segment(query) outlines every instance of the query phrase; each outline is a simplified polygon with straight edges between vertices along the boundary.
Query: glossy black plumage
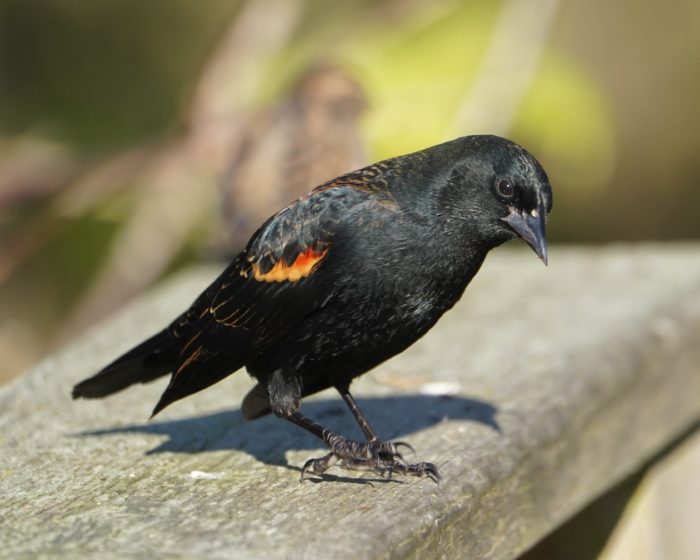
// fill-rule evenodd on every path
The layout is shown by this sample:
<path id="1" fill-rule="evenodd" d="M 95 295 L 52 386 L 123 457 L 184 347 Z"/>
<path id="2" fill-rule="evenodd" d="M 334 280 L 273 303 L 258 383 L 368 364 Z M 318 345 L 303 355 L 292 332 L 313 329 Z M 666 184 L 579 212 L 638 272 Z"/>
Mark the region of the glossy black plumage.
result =
<path id="1" fill-rule="evenodd" d="M 148 381 L 172 372 L 170 383 L 156 406 L 153 414 L 175 401 L 207 387 L 244 366 L 259 383 L 244 400 L 243 413 L 250 420 L 272 411 L 323 438 L 331 448 L 330 458 L 349 468 L 432 475 L 419 469 L 406 469 L 395 446 L 380 444 L 359 410 L 355 411 L 348 390 L 351 380 L 408 347 L 425 333 L 457 301 L 491 249 L 516 236 L 523 237 L 546 263 L 544 224 L 553 199 L 545 171 L 531 155 L 512 142 L 494 136 L 473 136 L 459 139 L 415 153 L 387 160 L 338 178 L 319 187 L 273 216 L 255 233 L 244 250 L 186 312 L 165 329 L 74 388 L 73 397 L 103 397 L 134 383 Z M 338 388 L 368 436 L 368 444 L 355 444 L 327 431 L 299 414 L 301 397 L 331 386 Z M 319 473 L 330 465 L 317 462 L 306 465 Z"/>

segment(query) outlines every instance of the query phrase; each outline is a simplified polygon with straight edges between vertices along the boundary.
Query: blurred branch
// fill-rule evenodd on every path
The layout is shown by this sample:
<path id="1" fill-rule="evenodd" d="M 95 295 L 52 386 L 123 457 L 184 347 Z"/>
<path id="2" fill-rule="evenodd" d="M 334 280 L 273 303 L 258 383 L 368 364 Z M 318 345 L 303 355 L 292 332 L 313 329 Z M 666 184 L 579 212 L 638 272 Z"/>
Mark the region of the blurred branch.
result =
<path id="1" fill-rule="evenodd" d="M 238 118 L 254 99 L 262 81 L 267 61 L 285 46 L 300 19 L 303 6 L 302 0 L 249 0 L 225 34 L 216 50 L 206 63 L 189 107 L 187 121 L 189 125 L 198 128 L 208 123 L 216 123 Z"/>
<path id="2" fill-rule="evenodd" d="M 479 133 L 506 134 L 511 126 L 521 102 L 535 75 L 560 0 L 504 0 L 482 64 L 454 120 L 454 133 L 458 135 Z"/>
<path id="3" fill-rule="evenodd" d="M 30 202 L 44 199 L 63 186 L 79 167 L 79 164 L 71 154 L 61 146 L 50 141 L 36 138 L 21 138 L 0 146 L 0 206 L 0 216 L 6 215 Z"/>

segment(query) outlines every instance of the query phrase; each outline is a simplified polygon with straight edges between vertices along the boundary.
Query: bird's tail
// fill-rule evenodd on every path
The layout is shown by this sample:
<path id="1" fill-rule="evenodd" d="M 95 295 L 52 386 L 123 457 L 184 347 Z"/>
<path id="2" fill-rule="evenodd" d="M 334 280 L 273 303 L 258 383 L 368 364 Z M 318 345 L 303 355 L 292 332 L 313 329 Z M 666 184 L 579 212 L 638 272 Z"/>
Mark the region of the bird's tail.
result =
<path id="1" fill-rule="evenodd" d="M 74 387 L 72 393 L 73 398 L 101 398 L 119 391 L 135 383 L 145 383 L 155 380 L 171 371 L 178 355 L 176 341 L 168 331 L 164 330 L 143 342 L 120 357 L 93 376 L 81 382 Z"/>

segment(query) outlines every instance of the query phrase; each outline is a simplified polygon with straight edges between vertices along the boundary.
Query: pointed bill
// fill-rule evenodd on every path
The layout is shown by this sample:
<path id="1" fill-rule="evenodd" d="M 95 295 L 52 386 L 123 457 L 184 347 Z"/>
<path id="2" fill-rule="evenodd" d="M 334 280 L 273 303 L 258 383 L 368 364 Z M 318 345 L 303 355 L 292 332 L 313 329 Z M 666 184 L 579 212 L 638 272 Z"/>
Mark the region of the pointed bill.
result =
<path id="1" fill-rule="evenodd" d="M 512 208 L 508 216 L 502 218 L 523 240 L 527 242 L 540 259 L 547 265 L 547 244 L 545 234 L 545 212 L 544 207 L 540 204 L 536 210 L 520 213 Z"/>

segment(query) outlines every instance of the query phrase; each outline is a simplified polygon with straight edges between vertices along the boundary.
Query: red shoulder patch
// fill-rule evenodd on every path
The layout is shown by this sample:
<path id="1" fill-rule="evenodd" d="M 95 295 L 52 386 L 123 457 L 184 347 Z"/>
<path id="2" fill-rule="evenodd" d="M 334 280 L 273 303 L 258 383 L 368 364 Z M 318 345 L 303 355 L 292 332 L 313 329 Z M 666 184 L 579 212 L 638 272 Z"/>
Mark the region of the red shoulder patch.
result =
<path id="1" fill-rule="evenodd" d="M 263 273 L 257 264 L 252 264 L 253 275 L 256 280 L 264 282 L 295 282 L 310 275 L 313 271 L 316 265 L 326 256 L 328 249 L 317 251 L 313 248 L 310 248 L 299 254 L 291 264 L 287 265 L 283 260 L 279 260 L 269 271 Z"/>

